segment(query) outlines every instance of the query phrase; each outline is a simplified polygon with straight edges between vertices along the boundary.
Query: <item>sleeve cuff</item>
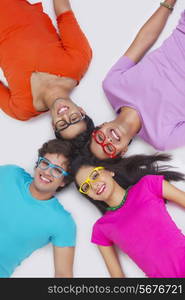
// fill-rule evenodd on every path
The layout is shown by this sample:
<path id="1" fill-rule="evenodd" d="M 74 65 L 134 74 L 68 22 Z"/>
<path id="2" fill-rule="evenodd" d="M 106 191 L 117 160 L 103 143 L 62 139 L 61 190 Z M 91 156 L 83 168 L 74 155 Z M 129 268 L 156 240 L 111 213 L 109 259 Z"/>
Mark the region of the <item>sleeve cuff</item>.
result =
<path id="1" fill-rule="evenodd" d="M 111 246 L 114 244 L 112 243 L 101 242 L 95 239 L 91 239 L 91 243 L 101 246 Z"/>
<path id="2" fill-rule="evenodd" d="M 57 23 L 60 23 L 62 18 L 69 17 L 75 18 L 73 17 L 75 17 L 73 11 L 71 10 L 67 10 L 69 11 L 66 11 L 62 13 L 56 17 Z"/>

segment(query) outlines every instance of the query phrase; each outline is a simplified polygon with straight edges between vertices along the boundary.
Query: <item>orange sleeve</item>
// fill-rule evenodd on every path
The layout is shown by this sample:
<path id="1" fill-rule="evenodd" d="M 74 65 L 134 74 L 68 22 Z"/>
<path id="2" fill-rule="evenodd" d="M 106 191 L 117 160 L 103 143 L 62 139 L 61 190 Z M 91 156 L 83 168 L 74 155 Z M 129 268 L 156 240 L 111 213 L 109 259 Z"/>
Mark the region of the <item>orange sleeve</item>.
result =
<path id="1" fill-rule="evenodd" d="M 4 85 L 0 82 L 0 109 L 2 109 L 6 114 L 15 119 L 22 121 L 26 121 L 33 117 L 34 117 L 43 113 L 45 112 L 41 111 L 43 112 L 37 112 L 33 107 L 31 102 L 30 104 L 30 99 L 24 99 L 24 103 L 23 100 L 20 98 L 13 98 L 11 94 L 11 91 Z"/>
<path id="2" fill-rule="evenodd" d="M 17 119 L 16 115 L 15 115 L 11 109 L 10 105 L 11 97 L 10 90 L 0 82 L 0 109 L 2 109 L 5 113 L 14 118 Z"/>
<path id="3" fill-rule="evenodd" d="M 57 18 L 57 22 L 61 38 L 62 45 L 65 50 L 70 52 L 71 51 L 76 51 L 81 53 L 85 59 L 86 61 L 87 59 L 89 63 L 90 62 L 92 57 L 92 50 L 87 39 L 85 35 L 82 31 L 75 17 L 73 12 L 70 10 L 60 14 Z"/>

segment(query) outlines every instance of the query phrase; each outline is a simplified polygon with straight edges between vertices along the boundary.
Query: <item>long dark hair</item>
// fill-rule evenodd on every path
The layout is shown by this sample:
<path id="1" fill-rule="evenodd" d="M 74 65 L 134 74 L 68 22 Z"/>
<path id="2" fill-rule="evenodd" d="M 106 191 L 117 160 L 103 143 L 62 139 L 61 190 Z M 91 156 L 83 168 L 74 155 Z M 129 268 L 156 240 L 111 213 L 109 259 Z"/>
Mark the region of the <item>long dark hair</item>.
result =
<path id="1" fill-rule="evenodd" d="M 100 160 L 93 156 L 89 154 L 80 155 L 73 161 L 71 167 L 74 179 L 79 169 L 83 166 L 91 166 L 95 167 L 98 166 L 102 166 L 106 169 L 115 173 L 114 179 L 122 188 L 127 189 L 131 185 L 135 184 L 144 176 L 149 174 L 158 175 L 164 175 L 165 180 L 170 181 L 176 181 L 185 180 L 185 175 L 179 172 L 173 171 L 170 170 L 171 166 L 169 165 L 159 165 L 159 162 L 166 162 L 170 160 L 171 156 L 167 154 L 159 154 L 157 153 L 153 155 L 133 155 L 129 157 L 120 158 L 114 159 Z M 87 195 L 83 195 L 91 202 L 104 214 L 108 205 L 102 201 L 97 201 L 92 199 Z M 75 182 L 77 189 L 79 187 L 75 178 Z"/>

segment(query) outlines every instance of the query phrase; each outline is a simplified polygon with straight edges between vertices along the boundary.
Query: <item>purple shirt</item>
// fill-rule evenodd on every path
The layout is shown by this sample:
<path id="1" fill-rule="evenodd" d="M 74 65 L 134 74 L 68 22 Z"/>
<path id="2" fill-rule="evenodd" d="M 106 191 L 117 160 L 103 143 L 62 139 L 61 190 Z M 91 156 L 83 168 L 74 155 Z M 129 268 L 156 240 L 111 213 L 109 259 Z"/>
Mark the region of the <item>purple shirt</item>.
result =
<path id="1" fill-rule="evenodd" d="M 161 47 L 146 55 L 137 65 L 126 56 L 121 57 L 115 65 L 111 69 L 107 75 L 103 83 L 103 87 L 106 95 L 110 103 L 116 112 L 119 113 L 120 108 L 126 106 L 134 108 L 138 113 L 141 119 L 142 127 L 138 134 L 142 138 L 156 149 L 163 150 L 172 149 L 181 146 L 185 146 L 185 13 L 183 11 L 179 24 L 168 39 L 164 41 Z"/>
<path id="2" fill-rule="evenodd" d="M 104 246 L 116 245 L 134 261 L 143 271 L 148 277 L 168 277 L 185 278 L 185 237 L 173 221 L 166 208 L 162 193 L 162 186 L 163 176 L 148 175 L 143 177 L 140 181 L 129 189 L 126 200 L 123 206 L 115 211 L 109 211 L 94 224 L 92 236 L 92 242 Z"/>

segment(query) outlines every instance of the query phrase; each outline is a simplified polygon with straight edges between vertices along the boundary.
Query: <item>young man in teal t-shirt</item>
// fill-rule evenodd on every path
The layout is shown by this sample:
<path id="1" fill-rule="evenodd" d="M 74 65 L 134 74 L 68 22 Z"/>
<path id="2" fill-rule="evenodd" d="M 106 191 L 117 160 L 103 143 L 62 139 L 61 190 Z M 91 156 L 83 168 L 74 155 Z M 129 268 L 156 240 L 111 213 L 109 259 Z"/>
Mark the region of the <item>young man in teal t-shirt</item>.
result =
<path id="1" fill-rule="evenodd" d="M 62 142 L 58 140 L 51 140 L 43 145 L 39 152 L 39 157 L 36 165 L 34 179 L 23 169 L 15 165 L 8 165 L 0 166 L 0 260 L 0 278 L 5 277 L 10 277 L 13 272 L 18 265 L 35 250 L 42 247 L 51 242 L 53 246 L 55 274 L 55 277 L 72 277 L 72 272 L 76 231 L 75 224 L 69 212 L 68 213 L 54 196 L 57 190 L 58 191 L 70 182 L 70 177 L 67 171 L 69 167 L 69 161 L 71 153 L 71 148 L 70 143 L 66 141 Z"/>

